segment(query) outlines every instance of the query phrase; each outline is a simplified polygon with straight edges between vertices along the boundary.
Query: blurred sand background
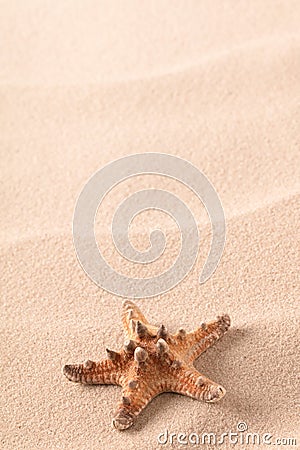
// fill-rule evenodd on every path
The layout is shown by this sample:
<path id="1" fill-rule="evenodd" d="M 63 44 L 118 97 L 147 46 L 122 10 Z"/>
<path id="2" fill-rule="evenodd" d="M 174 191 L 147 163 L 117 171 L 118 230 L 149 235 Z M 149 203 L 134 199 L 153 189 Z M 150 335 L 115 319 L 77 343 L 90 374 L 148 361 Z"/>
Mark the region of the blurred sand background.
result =
<path id="1" fill-rule="evenodd" d="M 235 431 L 239 421 L 247 422 L 249 431 L 299 439 L 299 378 L 299 240 L 300 2 L 291 0 L 213 1 L 31 1 L 1 1 L 0 28 L 1 225 L 0 234 L 1 281 L 1 446 L 6 449 L 60 448 L 65 449 L 157 449 L 157 436 L 165 430 L 176 433 Z M 198 281 L 210 237 L 209 223 L 201 205 L 191 192 L 161 177 L 139 177 L 112 191 L 98 212 L 96 230 L 101 250 L 113 266 L 134 276 L 140 269 L 127 267 L 113 249 L 109 229 L 111 215 L 124 196 L 143 187 L 167 188 L 180 196 L 192 209 L 198 222 L 202 241 L 197 263 L 185 280 L 173 290 L 154 299 L 136 300 L 153 322 L 166 324 L 172 332 L 182 326 L 190 329 L 224 311 L 232 317 L 233 327 L 221 341 L 198 360 L 196 368 L 227 388 L 227 396 L 218 403 L 211 405 L 173 394 L 158 396 L 141 414 L 134 428 L 124 432 L 113 431 L 110 422 L 121 389 L 111 386 L 86 387 L 68 382 L 60 372 L 63 364 L 102 358 L 106 346 L 117 350 L 123 341 L 120 315 L 121 300 L 97 287 L 84 273 L 77 261 L 72 241 L 72 216 L 77 196 L 91 174 L 112 160 L 129 154 L 149 151 L 171 153 L 189 160 L 209 177 L 221 197 L 227 221 L 227 243 L 219 268 L 207 283 L 199 285 Z M 168 244 L 163 260 L 142 270 L 142 275 L 152 276 L 173 262 L 178 250 L 178 234 L 174 225 L 165 214 L 152 212 L 135 219 L 131 232 L 132 241 L 142 249 L 147 245 L 148 230 L 157 222 L 167 234 Z"/>

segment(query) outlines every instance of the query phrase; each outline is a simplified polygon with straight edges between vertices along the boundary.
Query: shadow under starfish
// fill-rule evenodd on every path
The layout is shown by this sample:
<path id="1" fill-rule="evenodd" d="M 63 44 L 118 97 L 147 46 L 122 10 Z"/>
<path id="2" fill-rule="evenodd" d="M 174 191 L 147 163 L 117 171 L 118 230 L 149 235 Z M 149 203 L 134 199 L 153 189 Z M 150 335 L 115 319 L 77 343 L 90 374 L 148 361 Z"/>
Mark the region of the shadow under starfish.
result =
<path id="1" fill-rule="evenodd" d="M 117 407 L 112 423 L 116 429 L 123 430 L 132 426 L 136 418 L 143 408 L 155 397 L 164 392 L 174 392 L 207 402 L 216 402 L 224 396 L 226 391 L 222 386 L 210 380 L 195 369 L 193 363 L 199 356 L 225 334 L 230 325 L 230 319 L 228 315 L 218 316 L 216 320 L 207 324 L 203 323 L 195 330 L 189 333 L 180 328 L 176 334 L 170 334 L 163 324 L 159 327 L 151 325 L 136 305 L 128 300 L 123 301 L 122 320 L 126 338 L 123 349 L 119 352 L 106 349 L 107 359 L 95 362 L 89 360 L 82 364 L 64 366 L 63 373 L 70 381 L 88 384 L 114 384 L 122 386 L 122 398 Z"/>

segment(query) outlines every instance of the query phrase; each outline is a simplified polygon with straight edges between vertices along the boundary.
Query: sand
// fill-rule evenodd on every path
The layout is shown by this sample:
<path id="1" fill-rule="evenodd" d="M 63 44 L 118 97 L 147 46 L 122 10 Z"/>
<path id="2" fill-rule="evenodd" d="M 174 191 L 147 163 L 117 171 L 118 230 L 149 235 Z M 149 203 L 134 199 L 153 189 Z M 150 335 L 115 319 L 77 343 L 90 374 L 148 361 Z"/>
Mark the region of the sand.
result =
<path id="1" fill-rule="evenodd" d="M 122 2 L 68 1 L 56 2 L 31 0 L 27 2 L 2 2 L 0 22 L 1 156 L 1 221 L 0 226 L 1 290 L 1 446 L 6 449 L 60 448 L 65 449 L 142 449 L 171 448 L 170 441 L 163 446 L 157 440 L 160 433 L 176 433 L 172 448 L 202 447 L 178 443 L 178 433 L 235 433 L 239 422 L 246 422 L 249 432 L 272 435 L 272 443 L 278 438 L 300 438 L 297 406 L 299 346 L 299 142 L 300 5 L 298 1 L 254 1 Z M 117 350 L 123 341 L 120 317 L 121 299 L 97 287 L 84 273 L 77 261 L 72 241 L 72 216 L 78 194 L 89 177 L 105 164 L 117 158 L 138 152 L 165 152 L 187 159 L 207 175 L 219 193 L 227 219 L 227 241 L 220 265 L 209 281 L 201 286 L 198 281 L 210 237 L 209 223 L 197 198 L 188 190 L 160 177 L 134 179 L 112 192 L 98 213 L 96 230 L 100 248 L 114 266 L 123 269 L 122 258 L 113 250 L 109 228 L 111 215 L 122 197 L 143 187 L 166 187 L 179 195 L 192 209 L 198 221 L 202 242 L 197 263 L 187 277 L 173 290 L 152 299 L 141 299 L 136 302 L 155 323 L 165 323 L 172 332 L 181 326 L 191 329 L 223 312 L 228 312 L 232 318 L 232 328 L 224 338 L 197 361 L 196 368 L 226 387 L 227 394 L 219 403 L 208 405 L 174 394 L 165 394 L 158 397 L 143 411 L 134 427 L 122 433 L 111 428 L 111 417 L 121 389 L 113 386 L 86 387 L 68 382 L 60 372 L 63 364 L 102 358 L 106 346 Z M 175 259 L 178 250 L 176 228 L 161 212 L 154 219 L 166 231 L 169 243 L 162 261 L 157 266 L 142 269 L 142 275 L 156 274 Z M 145 247 L 152 217 L 145 214 L 135 220 L 131 235 L 137 246 Z M 123 265 L 128 275 L 136 275 L 136 268 Z M 232 448 L 228 441 L 219 448 Z M 234 448 L 248 448 L 239 442 Z"/>

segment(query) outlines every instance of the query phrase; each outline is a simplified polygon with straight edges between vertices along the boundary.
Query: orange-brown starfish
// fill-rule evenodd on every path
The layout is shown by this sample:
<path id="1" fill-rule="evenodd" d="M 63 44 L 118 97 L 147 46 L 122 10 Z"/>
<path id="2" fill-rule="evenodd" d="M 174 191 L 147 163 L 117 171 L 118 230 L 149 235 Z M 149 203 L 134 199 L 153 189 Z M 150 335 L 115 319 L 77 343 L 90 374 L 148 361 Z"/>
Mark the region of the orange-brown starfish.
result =
<path id="1" fill-rule="evenodd" d="M 198 329 L 188 333 L 181 328 L 173 335 L 168 333 L 164 325 L 157 327 L 149 323 L 140 310 L 133 302 L 126 300 L 123 304 L 122 320 L 125 331 L 126 339 L 123 349 L 118 353 L 107 349 L 107 358 L 99 362 L 87 361 L 83 364 L 64 366 L 63 372 L 70 381 L 88 384 L 116 384 L 122 386 L 122 399 L 119 403 L 112 422 L 114 427 L 120 430 L 127 429 L 134 423 L 135 419 L 142 409 L 157 395 L 164 392 L 175 392 L 208 402 L 214 402 L 220 400 L 225 394 L 225 388 L 205 377 L 194 368 L 193 363 L 197 357 L 221 338 L 230 326 L 230 319 L 228 315 L 223 315 L 208 324 L 202 323 Z"/>

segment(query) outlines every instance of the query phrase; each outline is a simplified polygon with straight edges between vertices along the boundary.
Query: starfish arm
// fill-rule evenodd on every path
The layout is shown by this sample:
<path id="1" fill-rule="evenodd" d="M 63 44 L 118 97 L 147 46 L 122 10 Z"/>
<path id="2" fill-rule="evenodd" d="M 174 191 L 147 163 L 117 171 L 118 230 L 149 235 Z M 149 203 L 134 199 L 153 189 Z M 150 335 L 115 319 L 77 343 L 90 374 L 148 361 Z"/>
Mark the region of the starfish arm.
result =
<path id="1" fill-rule="evenodd" d="M 151 387 L 145 383 L 135 380 L 128 380 L 122 384 L 124 384 L 122 392 L 122 400 L 118 404 L 112 420 L 112 425 L 119 430 L 124 430 L 132 426 L 140 412 L 146 407 L 149 402 L 161 392 L 158 388 L 158 386 L 153 386 Z"/>
<path id="2" fill-rule="evenodd" d="M 132 330 L 131 320 L 138 320 L 146 324 L 148 324 L 147 320 L 138 307 L 134 303 L 129 300 L 125 300 L 123 303 L 122 308 L 122 321 L 126 336 L 129 339 L 133 339 L 136 337 L 133 328 Z"/>
<path id="3" fill-rule="evenodd" d="M 69 365 L 65 365 L 63 368 L 63 373 L 70 381 L 83 383 L 84 384 L 115 384 L 119 385 L 120 383 L 119 379 L 122 372 L 122 361 L 113 361 L 108 359 L 104 359 L 99 362 L 87 361 L 83 364 Z"/>
<path id="4" fill-rule="evenodd" d="M 191 366 L 185 365 L 175 369 L 168 379 L 164 390 L 189 396 L 195 399 L 207 402 L 215 402 L 219 400 L 224 396 L 226 392 L 225 388 L 207 378 Z"/>
<path id="5" fill-rule="evenodd" d="M 146 318 L 135 304 L 129 300 L 124 300 L 122 307 L 122 321 L 125 332 L 126 338 L 135 340 L 135 339 L 139 338 L 139 334 L 136 327 L 137 323 L 143 324 L 145 327 L 145 329 L 150 336 L 154 336 L 158 328 L 151 325 Z"/>
<path id="6" fill-rule="evenodd" d="M 230 325 L 230 320 L 229 316 L 225 314 L 226 315 L 218 316 L 217 320 L 211 322 L 207 324 L 203 324 L 195 330 L 185 335 L 179 332 L 174 336 L 175 340 L 175 344 L 177 349 L 187 363 L 191 363 L 201 355 L 205 351 L 210 347 L 225 334 L 228 329 Z"/>

